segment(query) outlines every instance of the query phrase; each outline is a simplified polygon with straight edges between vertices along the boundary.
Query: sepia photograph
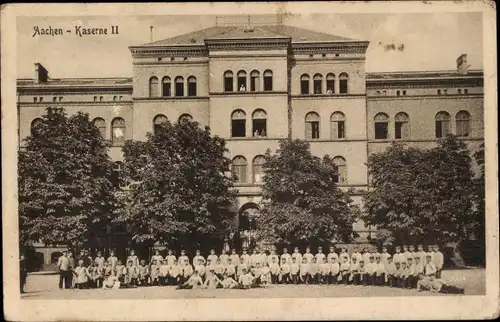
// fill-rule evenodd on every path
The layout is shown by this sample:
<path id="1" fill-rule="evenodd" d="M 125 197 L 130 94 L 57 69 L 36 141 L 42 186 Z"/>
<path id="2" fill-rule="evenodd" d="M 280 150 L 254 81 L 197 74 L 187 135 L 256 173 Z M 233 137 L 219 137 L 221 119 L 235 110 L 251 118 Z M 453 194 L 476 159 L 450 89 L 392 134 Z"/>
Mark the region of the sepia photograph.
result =
<path id="1" fill-rule="evenodd" d="M 45 300 L 58 300 L 78 312 L 81 300 L 92 300 L 103 307 L 117 299 L 139 306 L 164 300 L 169 309 L 151 319 L 210 319 L 210 315 L 182 315 L 191 304 L 218 310 L 203 299 L 225 300 L 219 319 L 269 319 L 253 309 L 254 315 L 231 315 L 246 301 L 278 300 L 288 304 L 310 299 L 350 304 L 351 311 L 368 298 L 387 304 L 396 301 L 443 303 L 498 295 L 498 272 L 498 219 L 496 139 L 496 81 L 489 82 L 497 57 L 487 56 L 496 43 L 486 36 L 485 12 L 492 3 L 477 1 L 478 11 L 456 5 L 457 10 L 397 11 L 314 10 L 306 13 L 285 3 L 261 4 L 224 11 L 224 3 L 205 4 L 206 12 L 180 7 L 175 11 L 161 10 L 172 4 L 125 5 L 118 15 L 105 10 L 98 14 L 100 4 L 87 4 L 79 10 L 44 11 L 10 15 L 16 52 L 6 62 L 4 28 L 2 22 L 2 67 L 10 63 L 9 105 L 2 99 L 2 114 L 10 111 L 9 138 L 2 117 L 2 146 L 10 145 L 12 209 L 6 229 L 6 208 L 3 212 L 3 230 L 15 230 L 14 238 L 9 237 L 10 263 L 19 278 L 9 280 L 17 310 L 34 307 Z M 64 308 L 65 315 L 53 315 L 57 320 L 108 320 L 112 315 L 90 316 Z M 139 318 L 123 309 L 112 311 L 114 320 L 147 319 L 151 311 Z M 293 315 L 278 303 L 274 317 L 312 319 Z M 318 319 L 343 318 L 328 311 L 326 303 Z M 168 315 L 177 307 L 170 300 L 184 301 L 177 315 Z M 498 297 L 488 312 L 498 315 Z M 358 317 L 376 317 L 368 307 Z M 42 318 L 37 310 L 28 320 Z M 2 97 L 7 78 L 2 74 Z M 337 4 L 341 8 L 363 4 Z M 3 165 L 7 154 L 2 147 Z"/>

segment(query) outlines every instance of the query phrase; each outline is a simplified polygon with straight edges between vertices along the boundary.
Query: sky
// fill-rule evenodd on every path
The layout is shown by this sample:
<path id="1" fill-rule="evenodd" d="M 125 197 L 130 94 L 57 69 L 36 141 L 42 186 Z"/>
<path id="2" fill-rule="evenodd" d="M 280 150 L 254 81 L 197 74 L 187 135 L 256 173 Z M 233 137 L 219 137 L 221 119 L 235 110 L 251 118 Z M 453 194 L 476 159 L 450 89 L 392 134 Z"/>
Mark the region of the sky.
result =
<path id="1" fill-rule="evenodd" d="M 216 16 L 186 16 L 161 16 L 31 17 L 17 17 L 17 64 L 18 78 L 33 78 L 34 62 L 39 62 L 47 68 L 52 78 L 76 77 L 132 77 L 132 59 L 128 46 L 147 43 L 151 40 L 149 26 L 154 26 L 154 40 L 159 40 L 214 26 L 216 22 Z M 456 58 L 463 53 L 468 54 L 468 62 L 471 69 L 481 69 L 483 52 L 482 13 L 457 13 L 381 14 L 300 14 L 288 15 L 283 18 L 283 24 L 359 40 L 366 40 L 370 42 L 366 55 L 366 72 L 456 69 Z M 111 28 L 111 24 L 119 26 L 119 35 L 78 37 L 74 32 L 76 24 L 86 28 Z M 71 29 L 73 33 L 60 36 L 33 36 L 34 26 Z M 275 21 L 275 16 L 256 16 L 254 21 Z"/>

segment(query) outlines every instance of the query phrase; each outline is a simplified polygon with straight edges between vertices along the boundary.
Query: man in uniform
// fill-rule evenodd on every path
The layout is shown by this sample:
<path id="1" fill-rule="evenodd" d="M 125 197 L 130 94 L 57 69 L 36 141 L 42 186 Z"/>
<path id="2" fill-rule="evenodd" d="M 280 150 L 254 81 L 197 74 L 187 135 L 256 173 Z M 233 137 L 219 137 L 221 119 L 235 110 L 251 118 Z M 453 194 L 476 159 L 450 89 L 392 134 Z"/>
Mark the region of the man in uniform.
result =
<path id="1" fill-rule="evenodd" d="M 441 251 L 440 253 L 439 247 L 438 245 L 434 245 L 433 250 L 434 250 L 433 263 L 435 264 L 436 268 L 436 278 L 440 279 L 441 277 L 442 268 L 444 263 L 444 257 L 442 253 Z"/>
<path id="2" fill-rule="evenodd" d="M 289 266 L 291 263 L 291 256 L 288 252 L 288 250 L 285 246 L 283 249 L 283 252 L 281 256 L 280 255 L 280 260 L 281 264 L 284 258 L 286 262 Z"/>

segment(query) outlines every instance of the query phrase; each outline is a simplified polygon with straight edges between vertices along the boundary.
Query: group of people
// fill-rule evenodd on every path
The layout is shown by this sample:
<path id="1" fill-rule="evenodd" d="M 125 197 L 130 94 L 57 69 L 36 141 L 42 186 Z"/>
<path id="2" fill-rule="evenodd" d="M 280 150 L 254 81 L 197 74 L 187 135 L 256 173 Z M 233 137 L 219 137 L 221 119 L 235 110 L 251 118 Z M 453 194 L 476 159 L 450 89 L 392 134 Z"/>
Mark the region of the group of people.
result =
<path id="1" fill-rule="evenodd" d="M 444 260 L 438 246 L 429 246 L 427 253 L 421 244 L 415 250 L 413 245 L 400 247 L 396 246 L 394 255 L 389 254 L 385 246 L 380 253 L 375 249 L 364 248 L 362 253 L 356 247 L 350 255 L 344 247 L 338 254 L 332 246 L 327 253 L 323 253 L 322 247 L 318 247 L 316 254 L 311 253 L 311 248 L 306 248 L 305 253 L 301 254 L 297 246 L 291 254 L 286 247 L 280 256 L 272 249 L 269 254 L 263 249 L 253 249 L 250 255 L 244 247 L 241 254 L 237 254 L 236 250 L 224 251 L 218 256 L 213 248 L 205 259 L 198 250 L 191 260 L 183 249 L 177 258 L 171 249 L 163 257 L 158 249 L 148 261 L 138 258 L 132 249 L 124 262 L 116 257 L 113 251 L 106 260 L 99 251 L 93 260 L 85 250 L 77 257 L 75 266 L 71 275 L 67 273 L 71 264 L 71 254 L 64 252 L 59 261 L 61 273 L 59 287 L 63 288 L 63 280 L 66 288 L 125 288 L 143 286 L 160 286 L 173 285 L 180 289 L 191 288 L 246 288 L 265 287 L 271 284 L 335 284 L 396 287 L 401 288 L 414 288 L 420 291 L 463 293 L 463 290 L 444 283 L 440 278 Z"/>

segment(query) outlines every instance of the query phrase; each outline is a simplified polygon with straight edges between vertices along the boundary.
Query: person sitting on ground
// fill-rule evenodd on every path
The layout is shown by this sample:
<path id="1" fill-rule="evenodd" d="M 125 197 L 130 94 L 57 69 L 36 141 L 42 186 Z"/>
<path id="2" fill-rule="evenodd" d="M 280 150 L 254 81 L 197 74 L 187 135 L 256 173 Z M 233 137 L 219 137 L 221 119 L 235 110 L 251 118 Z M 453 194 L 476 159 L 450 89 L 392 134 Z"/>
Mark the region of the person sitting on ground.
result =
<path id="1" fill-rule="evenodd" d="M 225 289 L 230 289 L 234 288 L 238 286 L 238 284 L 234 279 L 233 277 L 229 276 L 229 274 L 228 273 L 224 273 L 222 282 L 221 283 L 222 287 Z"/>
<path id="2" fill-rule="evenodd" d="M 78 266 L 74 269 L 74 273 L 76 277 L 75 289 L 86 289 L 88 286 L 88 280 L 91 276 L 89 272 L 87 267 L 84 266 L 84 261 L 85 260 L 81 259 L 78 262 Z"/>
<path id="3" fill-rule="evenodd" d="M 123 264 L 121 260 L 118 260 L 117 264 L 115 268 L 117 277 L 122 284 L 124 282 L 125 274 L 125 267 Z"/>
<path id="4" fill-rule="evenodd" d="M 103 281 L 103 284 L 102 289 L 119 289 L 121 284 L 114 270 L 111 270 L 111 274 Z"/>
<path id="5" fill-rule="evenodd" d="M 447 284 L 441 279 L 436 278 L 436 274 L 432 274 L 426 277 L 423 273 L 419 275 L 419 280 L 417 284 L 417 291 L 430 291 L 436 293 L 459 294 L 464 294 L 464 289 L 456 286 Z"/>
<path id="6" fill-rule="evenodd" d="M 271 281 L 271 275 L 269 265 L 268 267 L 267 263 L 264 263 L 261 269 L 260 283 L 261 283 L 263 287 L 267 287 L 268 285 Z"/>
<path id="7" fill-rule="evenodd" d="M 256 287 L 257 284 L 254 284 L 255 277 L 248 271 L 247 273 L 247 269 L 243 269 L 242 274 L 241 276 L 240 274 L 239 281 L 240 287 L 238 288 L 244 289 L 248 289 L 252 287 Z"/>
<path id="8" fill-rule="evenodd" d="M 216 273 L 215 273 L 213 268 L 209 268 L 211 274 L 210 274 L 205 281 L 205 282 L 203 285 L 204 288 L 210 289 L 214 289 L 220 287 L 218 286 L 222 287 L 221 280 L 218 278 Z"/>
<path id="9" fill-rule="evenodd" d="M 156 286 L 160 284 L 161 275 L 160 274 L 160 265 L 159 265 L 157 260 L 155 259 L 153 259 L 150 268 L 150 284 Z"/>
<path id="10" fill-rule="evenodd" d="M 197 270 L 194 270 L 193 275 L 190 276 L 190 277 L 184 284 L 177 286 L 177 289 L 198 289 L 203 287 L 203 283 L 202 279 L 199 274 Z"/>

